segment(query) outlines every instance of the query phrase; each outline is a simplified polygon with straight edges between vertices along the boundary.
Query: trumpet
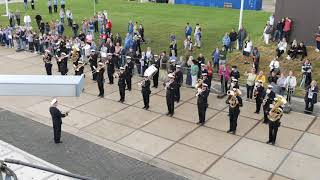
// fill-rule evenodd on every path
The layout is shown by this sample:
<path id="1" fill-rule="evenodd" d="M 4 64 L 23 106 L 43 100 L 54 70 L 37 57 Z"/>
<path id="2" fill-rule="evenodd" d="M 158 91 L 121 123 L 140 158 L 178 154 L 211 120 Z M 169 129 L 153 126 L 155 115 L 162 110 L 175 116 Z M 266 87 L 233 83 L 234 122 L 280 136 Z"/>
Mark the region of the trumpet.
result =
<path id="1" fill-rule="evenodd" d="M 197 84 L 196 82 L 195 88 L 199 89 L 200 87 L 202 90 L 203 80 L 202 79 L 198 79 Z"/>
<path id="2" fill-rule="evenodd" d="M 137 84 L 141 87 L 144 87 L 147 80 L 148 80 L 150 79 L 145 80 L 147 79 L 142 80 L 140 83 Z"/>
<path id="3" fill-rule="evenodd" d="M 85 66 L 86 64 L 87 66 L 87 63 L 83 63 L 83 64 L 79 66 L 78 64 L 77 66 L 75 65 L 73 66 L 75 71 L 79 71 L 80 69 L 81 68 Z"/>
<path id="4" fill-rule="evenodd" d="M 92 71 L 93 75 L 95 73 L 99 73 L 101 69 L 102 69 L 106 66 L 104 64 L 103 66 L 99 66 L 97 67 L 93 66 L 94 70 Z"/>
<path id="5" fill-rule="evenodd" d="M 63 56 L 59 57 L 56 55 L 55 57 L 58 62 L 61 62 L 63 60 L 61 59 L 67 58 L 71 55 L 69 53 L 68 55 L 61 57 Z"/>
<path id="6" fill-rule="evenodd" d="M 43 61 L 46 63 L 51 63 L 51 60 L 49 60 L 49 55 L 46 53 L 47 54 L 43 55 Z"/>

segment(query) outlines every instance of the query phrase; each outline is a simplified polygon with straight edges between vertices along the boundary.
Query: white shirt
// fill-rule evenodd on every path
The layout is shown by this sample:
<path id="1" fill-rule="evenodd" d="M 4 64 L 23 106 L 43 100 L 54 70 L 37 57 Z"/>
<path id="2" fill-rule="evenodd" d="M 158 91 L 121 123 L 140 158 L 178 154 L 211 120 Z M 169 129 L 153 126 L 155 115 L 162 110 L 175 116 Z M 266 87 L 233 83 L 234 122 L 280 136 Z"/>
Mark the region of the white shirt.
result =
<path id="1" fill-rule="evenodd" d="M 25 15 L 24 18 L 24 23 L 31 23 L 31 19 L 29 15 Z"/>
<path id="2" fill-rule="evenodd" d="M 244 51 L 249 52 L 253 51 L 252 50 L 253 45 L 252 41 L 250 41 L 246 44 L 248 45 L 244 48 Z"/>
<path id="3" fill-rule="evenodd" d="M 295 88 L 295 87 L 297 84 L 296 77 L 292 76 L 288 76 L 285 81 L 285 86 L 291 88 Z"/>
<path id="4" fill-rule="evenodd" d="M 271 15 L 269 18 L 269 22 L 272 27 L 274 24 L 274 16 Z"/>
<path id="5" fill-rule="evenodd" d="M 280 41 L 278 45 L 279 50 L 287 51 L 286 50 L 287 46 L 287 42 Z"/>
<path id="6" fill-rule="evenodd" d="M 276 68 L 280 68 L 280 66 L 279 61 L 272 60 L 270 63 L 269 68 L 270 66 L 270 70 L 272 70 Z"/>

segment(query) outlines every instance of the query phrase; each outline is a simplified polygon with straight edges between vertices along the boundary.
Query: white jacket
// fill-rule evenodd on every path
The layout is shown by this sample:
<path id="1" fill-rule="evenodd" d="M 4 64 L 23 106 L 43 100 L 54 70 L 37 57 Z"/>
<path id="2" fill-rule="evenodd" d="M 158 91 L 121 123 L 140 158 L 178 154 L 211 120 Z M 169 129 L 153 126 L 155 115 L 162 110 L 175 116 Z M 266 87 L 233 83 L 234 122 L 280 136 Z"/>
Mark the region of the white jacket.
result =
<path id="1" fill-rule="evenodd" d="M 31 19 L 29 15 L 25 15 L 24 18 L 24 23 L 31 23 Z"/>
<path id="2" fill-rule="evenodd" d="M 287 42 L 280 41 L 278 44 L 278 49 L 281 50 L 286 51 L 287 46 Z"/>
<path id="3" fill-rule="evenodd" d="M 279 61 L 272 60 L 270 63 L 269 68 L 270 66 L 270 70 L 272 70 L 276 68 L 277 69 L 281 68 L 280 67 Z"/>
<path id="4" fill-rule="evenodd" d="M 294 89 L 295 88 L 297 84 L 296 77 L 292 76 L 288 76 L 285 81 L 285 85 L 287 89 L 289 87 Z"/>

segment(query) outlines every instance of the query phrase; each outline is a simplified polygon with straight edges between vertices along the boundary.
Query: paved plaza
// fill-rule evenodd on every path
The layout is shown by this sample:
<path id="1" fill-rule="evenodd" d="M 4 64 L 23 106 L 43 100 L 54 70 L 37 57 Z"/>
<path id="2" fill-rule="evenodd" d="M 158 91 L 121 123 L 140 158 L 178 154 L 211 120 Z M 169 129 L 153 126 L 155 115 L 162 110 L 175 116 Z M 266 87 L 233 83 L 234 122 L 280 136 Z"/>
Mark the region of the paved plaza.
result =
<path id="1" fill-rule="evenodd" d="M 276 180 L 301 179 L 306 180 L 318 180 L 320 175 L 320 118 L 295 112 L 283 116 L 275 146 L 264 143 L 268 140 L 268 126 L 261 122 L 262 114 L 254 114 L 255 104 L 248 102 L 244 102 L 238 122 L 238 129 L 236 135 L 226 133 L 229 125 L 228 116 L 228 109 L 224 99 L 218 99 L 216 94 L 210 94 L 205 126 L 199 126 L 195 124 L 198 120 L 195 91 L 188 88 L 181 88 L 182 101 L 176 105 L 175 115 L 171 118 L 164 115 L 167 111 L 163 88 L 152 89 L 152 95 L 150 99 L 150 107 L 148 111 L 142 109 L 143 105 L 140 89 L 137 84 L 141 78 L 133 77 L 133 88 L 131 92 L 126 91 L 126 100 L 124 104 L 118 103 L 119 95 L 117 86 L 105 83 L 105 98 L 98 98 L 98 85 L 92 81 L 88 66 L 86 69 L 86 83 L 84 93 L 79 97 L 57 97 L 62 111 L 70 111 L 70 115 L 63 119 L 63 131 L 112 150 L 190 179 L 202 180 L 209 179 L 236 180 L 234 179 L 244 180 L 248 179 L 265 180 L 269 179 Z M 0 107 L 29 118 L 44 125 L 52 126 L 49 111 L 51 97 L 0 97 Z M 41 56 L 25 52 L 17 53 L 12 49 L 0 48 L 0 74 L 46 74 Z M 54 61 L 53 73 L 57 74 L 57 68 Z M 73 73 L 70 62 L 69 71 Z M 68 146 L 66 141 L 63 146 Z"/>

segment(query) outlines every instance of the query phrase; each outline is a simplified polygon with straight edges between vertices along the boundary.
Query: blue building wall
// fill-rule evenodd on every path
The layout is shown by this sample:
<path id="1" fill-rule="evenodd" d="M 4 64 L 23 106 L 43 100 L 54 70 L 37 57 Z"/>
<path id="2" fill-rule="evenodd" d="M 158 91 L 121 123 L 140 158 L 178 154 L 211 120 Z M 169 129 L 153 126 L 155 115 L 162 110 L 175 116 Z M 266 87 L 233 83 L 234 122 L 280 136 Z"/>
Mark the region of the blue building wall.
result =
<path id="1" fill-rule="evenodd" d="M 231 3 L 233 9 L 240 9 L 241 5 L 241 0 L 175 0 L 175 4 L 187 4 L 201 6 L 214 7 L 218 7 L 223 8 L 226 2 L 227 3 Z M 249 10 L 261 10 L 262 8 L 262 0 L 244 0 L 244 9 Z"/>

